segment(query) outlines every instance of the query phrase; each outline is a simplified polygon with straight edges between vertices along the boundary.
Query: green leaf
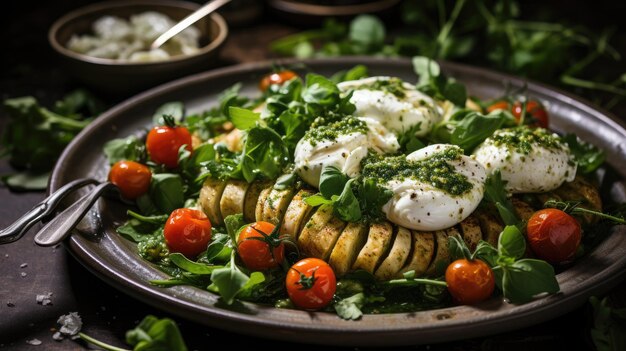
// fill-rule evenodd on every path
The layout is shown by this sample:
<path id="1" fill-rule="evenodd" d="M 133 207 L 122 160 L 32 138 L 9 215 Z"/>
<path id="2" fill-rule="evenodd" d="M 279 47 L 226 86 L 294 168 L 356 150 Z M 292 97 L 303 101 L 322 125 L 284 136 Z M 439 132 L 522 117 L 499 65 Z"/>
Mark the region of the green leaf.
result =
<path id="1" fill-rule="evenodd" d="M 593 145 L 582 141 L 574 134 L 568 134 L 563 137 L 563 141 L 567 143 L 574 158 L 578 165 L 577 171 L 583 174 L 589 174 L 593 172 L 603 164 L 606 156 L 604 152 Z"/>
<path id="2" fill-rule="evenodd" d="M 482 114 L 471 110 L 462 110 L 455 113 L 448 122 L 443 122 L 450 131 L 450 143 L 457 145 L 467 152 L 469 152 L 493 134 L 497 130 L 506 125 L 514 121 L 513 117 L 510 113 L 503 111 L 495 111 L 487 115 Z"/>
<path id="3" fill-rule="evenodd" d="M 237 214 L 233 215 L 230 215 L 224 218 L 225 225 L 228 235 L 233 243 L 236 243 L 238 239 L 238 235 L 241 228 L 246 225 L 245 220 L 244 222 L 243 214 Z"/>
<path id="4" fill-rule="evenodd" d="M 358 199 L 363 216 L 368 220 L 375 221 L 386 218 L 384 213 L 382 211 L 382 207 L 390 200 L 393 195 L 393 192 L 385 188 L 380 186 L 372 179 L 363 179 L 361 184 L 357 187 Z"/>
<path id="5" fill-rule="evenodd" d="M 241 130 L 246 130 L 251 128 L 255 126 L 260 119 L 260 114 L 244 108 L 233 106 L 229 106 L 229 112 L 231 120 L 235 127 Z"/>
<path id="6" fill-rule="evenodd" d="M 334 201 L 333 207 L 335 212 L 339 218 L 345 221 L 351 222 L 355 222 L 361 219 L 362 216 L 360 207 L 359 202 L 354 194 L 352 190 L 352 184 L 354 180 L 353 178 L 346 183 L 342 192 Z M 332 196 L 336 197 L 337 195 Z"/>
<path id="7" fill-rule="evenodd" d="M 145 146 L 134 136 L 130 136 L 126 138 L 112 139 L 105 144 L 103 149 L 108 161 L 111 165 L 119 161 L 126 160 L 138 162 L 141 162 L 145 155 Z"/>
<path id="8" fill-rule="evenodd" d="M 500 235 L 498 243 L 498 250 L 500 255 L 516 259 L 518 259 L 524 256 L 526 248 L 526 243 L 524 237 L 520 231 L 517 227 L 512 225 L 507 225 L 504 229 Z"/>
<path id="9" fill-rule="evenodd" d="M 136 219 L 132 218 L 122 225 L 116 228 L 117 233 L 118 233 L 130 240 L 137 243 L 150 239 L 156 234 L 160 231 L 161 227 L 148 223 L 142 222 Z"/>
<path id="10" fill-rule="evenodd" d="M 0 182 L 7 186 L 13 191 L 36 191 L 45 190 L 47 187 L 50 174 L 51 173 L 47 172 L 40 174 L 35 174 L 28 172 L 21 172 L 5 175 L 0 176 Z"/>
<path id="11" fill-rule="evenodd" d="M 242 153 L 242 158 L 240 168 L 244 179 L 248 182 L 252 182 L 260 175 L 270 179 L 275 179 L 282 171 L 288 156 L 288 150 L 281 137 L 273 130 L 269 128 L 256 126 L 248 130 Z"/>
<path id="12" fill-rule="evenodd" d="M 211 243 L 209 244 L 205 255 L 206 259 L 210 262 L 227 262 L 230 257 L 232 250 L 232 248 L 227 245 L 230 241 L 230 236 L 227 234 L 218 233 L 214 233 Z"/>
<path id="13" fill-rule="evenodd" d="M 464 85 L 456 82 L 452 82 L 447 84 L 443 90 L 442 94 L 445 98 L 453 103 L 458 106 L 464 106 L 467 98 L 467 93 L 466 89 Z"/>
<path id="14" fill-rule="evenodd" d="M 201 275 L 210 275 L 214 270 L 219 269 L 224 267 L 215 265 L 214 266 L 210 266 L 200 263 L 195 262 L 188 259 L 183 255 L 179 253 L 170 253 L 169 258 L 175 265 L 184 270 L 191 273 Z"/>
<path id="15" fill-rule="evenodd" d="M 315 194 L 304 198 L 304 202 L 310 206 L 315 207 L 327 204 L 332 204 L 333 200 L 325 198 L 323 195 L 319 194 Z"/>
<path id="16" fill-rule="evenodd" d="M 169 116 L 173 117 L 176 122 L 181 122 L 184 116 L 185 110 L 184 103 L 176 101 L 174 102 L 169 102 L 162 105 L 157 109 L 153 116 L 153 123 L 156 125 L 161 125 L 166 124 L 162 116 Z"/>
<path id="17" fill-rule="evenodd" d="M 523 259 L 503 267 L 503 275 L 502 288 L 504 297 L 514 304 L 523 303 L 530 301 L 537 295 L 541 293 L 555 293 L 560 290 L 559 285 L 556 279 L 554 269 L 551 265 L 544 261 L 533 259 Z"/>
<path id="18" fill-rule="evenodd" d="M 342 299 L 334 303 L 333 306 L 338 316 L 343 319 L 348 320 L 356 320 L 362 317 L 362 313 L 361 308 L 363 307 L 365 300 L 365 295 L 362 293 L 358 293 L 350 297 Z"/>
<path id="19" fill-rule="evenodd" d="M 340 195 L 344 190 L 346 184 L 350 178 L 346 175 L 341 172 L 337 167 L 333 166 L 324 165 L 321 172 L 319 188 L 320 192 L 325 198 L 330 199 L 334 195 Z"/>
<path id="20" fill-rule="evenodd" d="M 183 207 L 184 203 L 184 198 L 183 183 L 179 174 L 161 173 L 159 174 L 153 174 L 149 192 L 150 197 L 158 209 L 163 213 L 169 213 L 176 209 Z"/>
<path id="21" fill-rule="evenodd" d="M 236 265 L 231 263 L 229 266 L 223 268 L 217 269 L 212 272 L 211 279 L 212 282 L 218 290 L 221 297 L 226 304 L 232 304 L 237 295 L 247 284 L 250 278 L 239 269 Z"/>
<path id="22" fill-rule="evenodd" d="M 320 75 L 309 73 L 306 77 L 306 86 L 301 95 L 303 100 L 308 103 L 313 103 L 325 106 L 333 106 L 339 102 L 339 96 L 340 92 L 335 83 Z"/>
<path id="23" fill-rule="evenodd" d="M 275 184 L 274 184 L 273 188 L 277 190 L 284 190 L 293 187 L 298 177 L 296 173 L 289 173 L 281 176 L 277 179 Z"/>
<path id="24" fill-rule="evenodd" d="M 427 57 L 421 56 L 415 56 L 412 60 L 413 68 L 419 79 L 417 83 L 418 87 L 424 86 L 430 84 L 432 78 L 440 76 L 440 68 L 439 64 L 435 61 Z"/>
<path id="25" fill-rule="evenodd" d="M 519 227 L 521 225 L 521 221 L 518 217 L 512 204 L 508 198 L 505 188 L 505 183 L 501 178 L 501 172 L 498 170 L 489 176 L 485 182 L 485 190 L 484 197 L 495 205 L 502 219 L 506 225 L 514 225 Z"/>
<path id="26" fill-rule="evenodd" d="M 155 225 L 160 227 L 164 225 L 167 220 L 169 216 L 167 215 L 161 215 L 145 216 L 135 212 L 131 210 L 128 210 L 127 213 L 128 216 L 137 220 L 141 222 Z"/>
<path id="27" fill-rule="evenodd" d="M 386 33 L 384 25 L 381 20 L 374 16 L 370 15 L 359 15 L 350 23 L 349 36 L 350 40 L 355 43 L 366 48 L 367 51 L 376 49 L 384 43 Z"/>
<path id="28" fill-rule="evenodd" d="M 126 342 L 133 347 L 133 351 L 188 351 L 178 327 L 174 321 L 168 318 L 160 319 L 150 315 L 144 318 L 135 329 L 129 330 L 126 334 Z"/>
<path id="29" fill-rule="evenodd" d="M 331 76 L 330 80 L 336 84 L 341 82 L 361 79 L 369 76 L 367 67 L 363 65 L 357 65 L 349 70 L 345 71 L 340 71 L 336 73 Z"/>

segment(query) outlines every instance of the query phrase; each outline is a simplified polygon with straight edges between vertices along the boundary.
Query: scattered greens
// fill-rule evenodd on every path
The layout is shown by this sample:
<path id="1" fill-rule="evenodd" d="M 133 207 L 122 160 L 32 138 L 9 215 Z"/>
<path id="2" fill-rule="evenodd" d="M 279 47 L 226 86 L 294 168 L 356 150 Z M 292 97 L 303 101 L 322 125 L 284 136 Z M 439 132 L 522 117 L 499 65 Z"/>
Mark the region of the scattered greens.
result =
<path id="1" fill-rule="evenodd" d="M 83 333 L 79 333 L 80 338 L 89 343 L 108 351 L 187 351 L 187 347 L 182 337 L 179 329 L 176 323 L 172 320 L 167 318 L 159 319 L 151 315 L 147 315 L 137 326 L 137 327 L 126 332 L 126 343 L 133 348 L 130 350 L 110 345 L 89 336 Z"/>
<path id="2" fill-rule="evenodd" d="M 501 179 L 501 172 L 498 170 L 489 176 L 485 182 L 485 190 L 484 199 L 489 203 L 495 206 L 499 213 L 501 218 L 506 225 L 512 225 L 521 228 L 522 224 L 512 204 L 507 195 L 505 188 L 505 184 L 506 182 Z"/>
<path id="3" fill-rule="evenodd" d="M 592 173 L 600 167 L 605 160 L 605 156 L 604 152 L 593 145 L 580 140 L 575 134 L 568 134 L 563 137 L 563 141 L 567 144 L 577 164 L 577 172 L 584 174 L 588 174 Z"/>
<path id="4" fill-rule="evenodd" d="M 89 124 L 93 116 L 97 116 L 102 110 L 101 103 L 84 90 L 77 90 L 68 94 L 61 100 L 56 102 L 53 108 L 49 109 L 41 106 L 34 97 L 22 97 L 5 100 L 4 105 L 8 120 L 0 137 L 0 157 L 8 157 L 10 165 L 18 172 L 11 174 L 1 175 L 0 181 L 7 186 L 14 190 L 42 190 L 46 188 L 48 175 L 62 151 L 69 143 L 83 128 Z"/>
<path id="5" fill-rule="evenodd" d="M 593 343 L 598 351 L 616 351 L 626 349 L 626 308 L 616 308 L 612 307 L 609 298 L 606 297 L 601 300 L 594 296 L 592 296 L 589 301 L 593 309 L 593 325 L 590 332 Z"/>

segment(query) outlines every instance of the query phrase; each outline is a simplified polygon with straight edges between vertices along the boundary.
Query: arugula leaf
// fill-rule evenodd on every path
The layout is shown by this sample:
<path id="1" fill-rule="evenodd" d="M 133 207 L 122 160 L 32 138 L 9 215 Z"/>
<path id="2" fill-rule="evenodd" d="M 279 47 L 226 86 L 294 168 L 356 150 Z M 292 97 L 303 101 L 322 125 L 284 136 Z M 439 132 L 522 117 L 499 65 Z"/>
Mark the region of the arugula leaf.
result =
<path id="1" fill-rule="evenodd" d="M 382 207 L 393 197 L 393 192 L 388 189 L 377 185 L 375 181 L 371 179 L 363 179 L 361 183 L 357 187 L 358 199 L 363 216 L 366 220 L 375 222 L 385 218 L 385 215 L 382 211 Z"/>
<path id="2" fill-rule="evenodd" d="M 442 123 L 438 128 L 445 128 L 449 137 L 443 137 L 443 141 L 457 145 L 469 153 L 477 146 L 492 135 L 497 130 L 505 126 L 515 125 L 515 118 L 508 111 L 498 110 L 486 115 L 480 113 L 475 111 L 463 109 L 455 113 L 449 120 Z M 436 133 L 441 137 L 441 132 Z"/>
<path id="3" fill-rule="evenodd" d="M 412 61 L 414 69 L 419 78 L 418 85 L 419 90 L 439 100 L 448 100 L 458 106 L 464 107 L 467 99 L 467 94 L 465 86 L 449 78 L 442 74 L 439 64 L 435 61 L 429 58 L 421 56 L 415 56 Z"/>
<path id="4" fill-rule="evenodd" d="M 484 195 L 485 199 L 495 205 L 502 219 L 506 225 L 516 225 L 519 229 L 521 225 L 521 221 L 517 215 L 515 210 L 507 195 L 505 188 L 505 183 L 501 178 L 501 172 L 498 170 L 489 176 L 485 182 L 485 191 Z"/>
<path id="5" fill-rule="evenodd" d="M 308 204 L 310 206 L 315 207 L 327 204 L 331 204 L 331 206 L 334 202 L 333 200 L 325 198 L 323 195 L 319 194 L 315 194 L 304 198 L 304 202 Z"/>
<path id="6" fill-rule="evenodd" d="M 205 256 L 208 262 L 227 262 L 230 257 L 231 253 L 233 249 L 228 245 L 231 244 L 230 237 L 228 234 L 218 233 L 213 233 L 213 237 L 211 242 L 208 246 Z"/>
<path id="7" fill-rule="evenodd" d="M 238 214 L 232 215 L 227 216 L 224 220 L 228 236 L 229 236 L 233 244 L 237 242 L 240 229 L 246 224 L 243 217 L 243 214 Z"/>
<path id="8" fill-rule="evenodd" d="M 157 109 L 153 116 L 153 123 L 156 125 L 164 125 L 165 123 L 164 116 L 171 116 L 177 123 L 181 122 L 185 114 L 185 107 L 183 103 L 178 101 L 169 102 L 162 105 Z"/>
<path id="9" fill-rule="evenodd" d="M 161 173 L 159 174 L 153 174 L 151 183 L 150 185 L 149 194 L 156 207 L 163 213 L 169 213 L 178 208 L 184 207 L 184 198 L 183 183 L 180 175 L 169 173 Z"/>
<path id="10" fill-rule="evenodd" d="M 321 172 L 319 188 L 320 192 L 325 198 L 330 199 L 333 195 L 337 195 L 341 194 L 344 190 L 346 184 L 350 178 L 346 175 L 341 172 L 337 167 L 333 166 L 324 165 Z"/>
<path id="11" fill-rule="evenodd" d="M 251 128 L 255 126 L 260 119 L 260 114 L 244 108 L 233 106 L 229 106 L 229 113 L 231 120 L 235 127 L 241 130 L 246 130 Z"/>
<path id="12" fill-rule="evenodd" d="M 95 116 L 104 111 L 104 104 L 91 93 L 83 89 L 78 89 L 68 93 L 60 100 L 55 102 L 53 110 L 57 114 L 76 119 L 80 119 L 84 116 Z"/>
<path id="13" fill-rule="evenodd" d="M 555 293 L 560 290 L 558 282 L 556 281 L 554 269 L 551 265 L 544 261 L 533 259 L 521 259 L 509 265 L 502 266 L 503 275 L 502 284 L 503 295 L 512 303 L 524 303 L 530 301 L 537 295 L 541 293 Z"/>
<path id="14" fill-rule="evenodd" d="M 308 103 L 313 103 L 325 106 L 335 106 L 339 101 L 340 91 L 334 83 L 323 76 L 311 73 L 306 75 L 306 86 L 301 95 L 303 100 Z"/>
<path id="15" fill-rule="evenodd" d="M 276 182 L 273 187 L 273 189 L 280 190 L 284 190 L 294 186 L 294 185 L 298 179 L 298 175 L 295 173 L 287 173 L 277 178 Z"/>
<path id="16" fill-rule="evenodd" d="M 362 317 L 362 313 L 361 308 L 363 307 L 365 300 L 365 295 L 361 292 L 350 297 L 342 299 L 334 303 L 333 306 L 338 316 L 343 319 L 348 320 L 356 320 Z"/>
<path id="17" fill-rule="evenodd" d="M 132 241 L 138 243 L 150 239 L 159 232 L 159 228 L 153 225 L 148 223 L 142 222 L 136 219 L 129 219 L 126 223 L 116 228 L 116 232 L 120 234 L 126 238 Z"/>
<path id="18" fill-rule="evenodd" d="M 226 89 L 222 92 L 218 98 L 220 105 L 220 110 L 223 116 L 230 119 L 230 114 L 229 114 L 231 106 L 243 107 L 247 107 L 247 104 L 250 103 L 250 99 L 239 93 L 243 84 L 237 83 L 232 86 Z"/>
<path id="19" fill-rule="evenodd" d="M 360 220 L 362 216 L 360 207 L 359 202 L 354 194 L 352 190 L 352 184 L 354 181 L 354 179 L 350 179 L 345 185 L 342 192 L 339 196 L 333 195 L 334 204 L 333 205 L 334 210 L 340 219 L 350 222 L 355 222 Z"/>
<path id="20" fill-rule="evenodd" d="M 403 150 L 408 154 L 421 148 L 425 147 L 425 145 L 416 135 L 421 129 L 421 121 L 419 123 L 404 131 L 398 136 L 398 142 L 402 150 Z"/>
<path id="21" fill-rule="evenodd" d="M 103 149 L 108 161 L 111 165 L 119 161 L 126 160 L 138 162 L 142 162 L 146 157 L 145 144 L 139 140 L 136 136 L 130 136 L 126 138 L 112 139 L 105 144 Z"/>
<path id="22" fill-rule="evenodd" d="M 199 275 L 209 275 L 213 273 L 217 269 L 223 268 L 223 266 L 211 266 L 189 260 L 183 255 L 179 253 L 172 253 L 168 256 L 172 263 L 173 263 L 180 268 L 188 272 Z"/>
<path id="23" fill-rule="evenodd" d="M 574 134 L 571 133 L 564 136 L 562 140 L 567 143 L 574 158 L 578 165 L 577 171 L 583 174 L 590 174 L 600 167 L 604 162 L 606 157 L 605 153 L 590 143 L 587 143 L 581 140 Z"/>
<path id="24" fill-rule="evenodd" d="M 345 71 L 340 71 L 334 74 L 329 79 L 336 84 L 346 81 L 362 79 L 363 78 L 368 77 L 369 73 L 367 67 L 363 65 L 357 65 L 349 70 Z"/>
<path id="25" fill-rule="evenodd" d="M 421 56 L 416 56 L 412 58 L 412 62 L 415 73 L 418 75 L 418 87 L 428 86 L 434 78 L 439 76 L 441 72 L 439 64 L 434 60 L 427 57 Z"/>
<path id="26" fill-rule="evenodd" d="M 135 329 L 129 330 L 126 334 L 126 342 L 133 347 L 133 351 L 186 351 L 187 349 L 178 327 L 174 321 L 168 318 L 158 319 L 150 314 L 143 319 Z"/>
<path id="27" fill-rule="evenodd" d="M 47 188 L 50 172 L 38 173 L 24 172 L 14 173 L 15 174 L 1 175 L 0 178 L 0 182 L 4 184 L 12 190 L 15 191 L 35 191 L 45 189 Z"/>
<path id="28" fill-rule="evenodd" d="M 236 296 L 246 285 L 251 278 L 241 271 L 235 263 L 235 250 L 232 251 L 230 264 L 226 267 L 214 270 L 211 275 L 211 280 L 214 286 L 217 288 L 220 295 L 224 302 L 229 305 L 233 303 Z"/>

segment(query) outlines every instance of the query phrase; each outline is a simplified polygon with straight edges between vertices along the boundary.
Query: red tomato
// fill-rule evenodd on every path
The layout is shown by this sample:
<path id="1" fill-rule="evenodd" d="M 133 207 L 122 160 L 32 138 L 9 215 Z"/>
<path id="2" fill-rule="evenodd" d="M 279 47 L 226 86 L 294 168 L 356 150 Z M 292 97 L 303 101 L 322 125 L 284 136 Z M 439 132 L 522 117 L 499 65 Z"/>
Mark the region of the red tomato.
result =
<path id="1" fill-rule="evenodd" d="M 127 199 L 135 199 L 148 191 L 150 185 L 152 174 L 148 167 L 139 163 L 131 161 L 119 161 L 113 165 L 109 173 L 109 181 L 118 187 L 122 195 Z"/>
<path id="2" fill-rule="evenodd" d="M 557 209 L 548 208 L 535 212 L 528 221 L 527 228 L 527 238 L 532 251 L 540 258 L 552 263 L 564 263 L 573 259 L 580 244 L 581 238 L 581 229 L 580 225 L 573 217 L 562 211 Z"/>
<path id="3" fill-rule="evenodd" d="M 278 266 L 284 259 L 284 245 L 278 237 L 274 237 L 272 233 L 276 226 L 268 222 L 258 221 L 246 227 L 240 234 L 238 240 L 238 253 L 245 266 L 249 269 L 257 271 L 270 269 Z M 270 252 L 270 246 L 272 246 L 272 250 Z"/>
<path id="4" fill-rule="evenodd" d="M 187 128 L 178 126 L 155 126 L 148 134 L 146 142 L 146 147 L 151 160 L 158 164 L 162 164 L 169 168 L 176 168 L 178 165 L 178 151 L 182 145 L 186 145 L 186 149 L 191 152 L 192 150 L 192 138 Z"/>
<path id="5" fill-rule="evenodd" d="M 259 89 L 264 92 L 268 90 L 271 85 L 278 84 L 280 85 L 298 76 L 296 73 L 290 70 L 282 70 L 284 71 L 275 72 L 267 75 L 262 78 L 259 84 Z"/>
<path id="6" fill-rule="evenodd" d="M 529 118 L 534 119 L 534 122 L 530 124 L 544 128 L 548 128 L 549 120 L 548 114 L 544 107 L 537 101 L 533 100 L 529 100 L 526 105 L 526 114 L 525 118 Z M 523 110 L 523 103 L 518 101 L 514 105 L 511 111 L 514 116 L 517 120 L 518 124 L 521 118 Z"/>
<path id="7" fill-rule="evenodd" d="M 510 110 L 510 104 L 508 101 L 502 100 L 494 103 L 487 107 L 487 112 L 490 113 L 496 110 Z"/>
<path id="8" fill-rule="evenodd" d="M 445 274 L 446 282 L 448 286 L 448 290 L 456 303 L 469 305 L 477 303 L 490 297 L 494 291 L 495 285 L 495 280 L 493 272 L 489 266 L 484 261 L 477 259 L 473 260 L 459 259 L 450 264 L 447 268 Z"/>
<path id="9" fill-rule="evenodd" d="M 297 307 L 308 310 L 315 310 L 320 309 L 326 306 L 332 301 L 336 288 L 336 278 L 333 270 L 327 263 L 320 259 L 314 258 L 306 258 L 294 264 L 289 270 L 286 277 L 286 287 L 290 299 Z"/>
<path id="10" fill-rule="evenodd" d="M 170 215 L 164 227 L 164 233 L 165 241 L 171 252 L 178 252 L 190 258 L 194 258 L 199 254 L 206 249 L 211 238 L 212 226 L 209 220 L 202 211 L 186 208 L 181 208 L 173 211 Z"/>

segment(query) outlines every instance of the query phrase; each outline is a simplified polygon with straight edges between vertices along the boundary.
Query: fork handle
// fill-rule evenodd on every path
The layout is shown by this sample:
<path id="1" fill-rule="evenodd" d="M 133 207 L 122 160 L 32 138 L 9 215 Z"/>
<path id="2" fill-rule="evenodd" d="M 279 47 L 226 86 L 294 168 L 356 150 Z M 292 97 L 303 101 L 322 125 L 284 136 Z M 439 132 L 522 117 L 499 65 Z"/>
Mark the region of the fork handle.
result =
<path id="1" fill-rule="evenodd" d="M 70 182 L 60 188 L 19 218 L 10 225 L 0 231 L 0 244 L 6 244 L 17 240 L 23 236 L 31 227 L 40 221 L 46 216 L 50 215 L 64 198 L 71 192 L 86 185 L 98 183 L 97 180 L 90 178 L 82 178 Z"/>
<path id="2" fill-rule="evenodd" d="M 36 234 L 34 239 L 35 243 L 41 246 L 52 246 L 61 242 L 74 228 L 82 219 L 93 205 L 103 193 L 109 189 L 118 188 L 110 182 L 105 182 L 93 188 L 91 192 L 79 199 L 79 200 L 59 214 L 48 223 Z"/>

